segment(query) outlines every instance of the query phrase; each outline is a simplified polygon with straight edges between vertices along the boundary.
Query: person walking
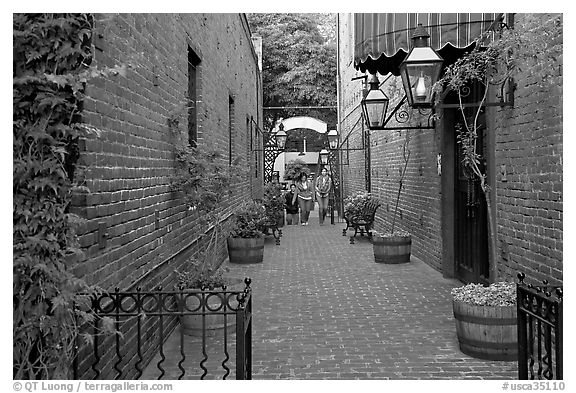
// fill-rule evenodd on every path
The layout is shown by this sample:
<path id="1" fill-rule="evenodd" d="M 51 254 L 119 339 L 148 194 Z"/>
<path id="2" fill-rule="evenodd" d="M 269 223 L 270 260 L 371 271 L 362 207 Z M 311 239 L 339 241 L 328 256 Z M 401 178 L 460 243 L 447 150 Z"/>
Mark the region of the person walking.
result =
<path id="1" fill-rule="evenodd" d="M 321 171 L 321 175 L 316 178 L 315 185 L 315 190 L 318 202 L 319 208 L 319 221 L 320 225 L 324 225 L 324 220 L 327 213 L 328 207 L 328 203 L 329 193 L 331 188 L 332 182 L 330 177 L 328 174 L 327 170 L 324 166 Z"/>
<path id="2" fill-rule="evenodd" d="M 291 183 L 290 189 L 285 195 L 285 201 L 286 219 L 287 225 L 297 225 L 299 220 L 298 215 L 299 207 L 298 203 L 296 199 L 296 185 Z"/>
<path id="3" fill-rule="evenodd" d="M 301 172 L 298 177 L 296 183 L 296 195 L 294 200 L 297 199 L 300 210 L 300 217 L 301 225 L 307 226 L 310 213 L 314 202 L 313 199 L 313 183 L 308 180 L 308 176 L 305 172 Z"/>

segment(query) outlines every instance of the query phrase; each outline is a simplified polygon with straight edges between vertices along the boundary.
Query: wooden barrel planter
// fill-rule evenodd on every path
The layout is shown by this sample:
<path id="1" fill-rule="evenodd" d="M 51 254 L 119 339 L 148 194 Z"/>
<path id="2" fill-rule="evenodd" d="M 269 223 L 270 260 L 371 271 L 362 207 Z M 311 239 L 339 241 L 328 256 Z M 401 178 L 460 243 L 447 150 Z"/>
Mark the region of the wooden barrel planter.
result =
<path id="1" fill-rule="evenodd" d="M 229 259 L 229 263 L 242 264 L 250 264 L 263 262 L 264 248 L 264 237 L 256 238 L 235 238 L 231 237 L 227 239 Z"/>
<path id="2" fill-rule="evenodd" d="M 231 313 L 238 308 L 238 302 L 235 294 L 228 293 L 224 294 L 211 294 L 205 293 L 204 298 L 207 305 L 203 308 L 201 304 L 202 295 L 189 295 L 186 298 L 186 305 L 187 311 L 192 311 L 199 314 L 205 312 L 205 316 L 199 315 L 183 315 L 181 321 L 182 330 L 184 334 L 196 337 L 202 337 L 203 326 L 206 328 L 205 337 L 212 337 L 218 334 L 223 334 L 224 326 L 226 322 L 227 335 L 235 333 L 236 315 Z M 227 292 L 244 290 L 245 285 L 241 279 L 237 278 L 231 278 L 226 289 Z M 224 311 L 230 313 L 225 316 Z M 205 321 L 203 325 L 203 317 Z"/>
<path id="3" fill-rule="evenodd" d="M 412 239 L 410 235 L 406 236 L 390 236 L 384 237 L 375 235 L 372 238 L 375 262 L 380 263 L 393 264 L 406 263 L 410 261 Z"/>
<path id="4" fill-rule="evenodd" d="M 456 323 L 456 330 L 460 348 L 463 353 L 476 358 L 488 360 L 495 360 L 516 361 L 518 354 L 517 325 L 517 317 L 516 306 L 481 306 L 457 301 L 453 301 L 453 310 Z"/>

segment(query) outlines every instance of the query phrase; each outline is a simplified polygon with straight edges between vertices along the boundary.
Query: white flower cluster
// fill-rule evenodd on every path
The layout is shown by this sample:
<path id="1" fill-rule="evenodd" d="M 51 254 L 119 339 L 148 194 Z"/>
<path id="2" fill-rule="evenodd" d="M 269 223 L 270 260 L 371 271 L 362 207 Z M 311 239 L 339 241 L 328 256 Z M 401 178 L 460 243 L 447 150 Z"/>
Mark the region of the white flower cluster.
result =
<path id="1" fill-rule="evenodd" d="M 508 282 L 499 282 L 485 286 L 481 284 L 468 284 L 464 286 L 452 289 L 451 292 L 454 300 L 474 305 L 497 306 L 508 306 L 516 304 L 516 284 Z"/>

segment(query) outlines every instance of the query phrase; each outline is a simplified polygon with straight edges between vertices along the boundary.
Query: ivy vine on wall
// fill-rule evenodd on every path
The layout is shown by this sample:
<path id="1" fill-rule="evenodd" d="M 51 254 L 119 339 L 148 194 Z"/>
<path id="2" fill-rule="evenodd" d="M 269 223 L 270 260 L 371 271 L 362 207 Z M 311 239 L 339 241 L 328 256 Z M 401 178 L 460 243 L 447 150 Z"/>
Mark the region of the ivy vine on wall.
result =
<path id="1" fill-rule="evenodd" d="M 80 325 L 92 321 L 88 299 L 98 290 L 72 274 L 69 269 L 75 255 L 81 254 L 75 230 L 82 219 L 69 212 L 72 195 L 79 187 L 76 181 L 75 170 L 78 157 L 78 139 L 95 130 L 81 123 L 82 101 L 85 82 L 99 73 L 89 66 L 92 62 L 91 41 L 94 20 L 90 14 L 13 14 L 13 339 L 13 378 L 21 379 L 67 378 Z"/>

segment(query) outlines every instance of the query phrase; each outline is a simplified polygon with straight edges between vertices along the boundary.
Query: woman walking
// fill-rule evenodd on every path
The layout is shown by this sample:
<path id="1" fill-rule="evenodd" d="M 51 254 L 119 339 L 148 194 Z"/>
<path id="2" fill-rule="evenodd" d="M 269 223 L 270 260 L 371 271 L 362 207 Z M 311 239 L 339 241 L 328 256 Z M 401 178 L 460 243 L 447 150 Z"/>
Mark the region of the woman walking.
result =
<path id="1" fill-rule="evenodd" d="M 326 168 L 322 168 L 320 176 L 316 180 L 315 185 L 315 189 L 319 206 L 319 221 L 320 225 L 324 225 L 324 220 L 327 213 L 329 192 L 331 188 L 331 180 L 329 176 Z"/>
<path id="2" fill-rule="evenodd" d="M 295 200 L 297 197 L 298 204 L 300 208 L 300 217 L 301 225 L 306 226 L 308 225 L 308 219 L 314 203 L 313 198 L 313 183 L 309 181 L 306 172 L 301 172 L 298 177 L 296 183 L 296 191 Z"/>

